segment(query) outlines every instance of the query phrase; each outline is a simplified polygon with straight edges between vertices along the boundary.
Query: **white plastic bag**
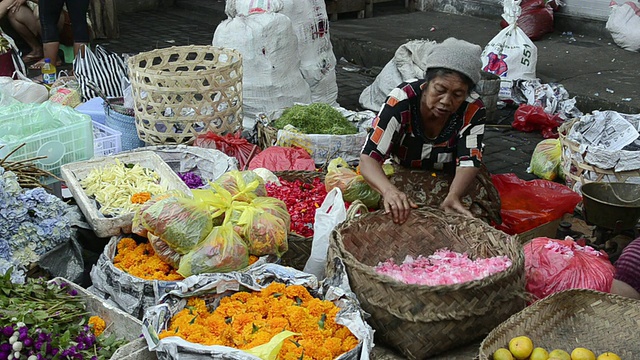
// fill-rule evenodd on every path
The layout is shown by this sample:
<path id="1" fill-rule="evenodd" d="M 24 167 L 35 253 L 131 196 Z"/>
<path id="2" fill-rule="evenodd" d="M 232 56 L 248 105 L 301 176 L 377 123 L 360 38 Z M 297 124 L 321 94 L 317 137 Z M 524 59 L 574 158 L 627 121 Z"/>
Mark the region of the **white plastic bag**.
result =
<path id="1" fill-rule="evenodd" d="M 606 29 L 610 32 L 615 43 L 622 48 L 631 51 L 640 51 L 640 6 L 637 2 L 631 1 L 626 2 L 620 5 L 613 0 L 611 3 L 611 12 L 606 25 Z"/>
<path id="2" fill-rule="evenodd" d="M 6 95 L 10 96 L 19 101 L 25 103 L 42 103 L 49 98 L 49 92 L 45 86 L 34 82 L 28 79 L 24 80 L 15 80 L 10 77 L 4 77 L 0 77 L 0 88 Z"/>
<path id="3" fill-rule="evenodd" d="M 314 222 L 314 233 L 311 254 L 303 270 L 305 272 L 313 274 L 320 280 L 324 278 L 325 272 L 325 267 L 329 242 L 329 237 L 334 228 L 339 224 L 346 220 L 347 213 L 341 190 L 337 187 L 329 191 L 322 204 L 316 211 Z"/>
<path id="4" fill-rule="evenodd" d="M 520 0 L 505 0 L 503 18 L 510 24 L 502 30 L 486 45 L 482 54 L 483 70 L 497 75 L 502 78 L 499 96 L 500 100 L 512 100 L 512 89 L 514 80 L 525 79 L 536 79 L 537 48 L 524 31 L 516 25 L 516 21 L 521 12 L 520 4 Z"/>

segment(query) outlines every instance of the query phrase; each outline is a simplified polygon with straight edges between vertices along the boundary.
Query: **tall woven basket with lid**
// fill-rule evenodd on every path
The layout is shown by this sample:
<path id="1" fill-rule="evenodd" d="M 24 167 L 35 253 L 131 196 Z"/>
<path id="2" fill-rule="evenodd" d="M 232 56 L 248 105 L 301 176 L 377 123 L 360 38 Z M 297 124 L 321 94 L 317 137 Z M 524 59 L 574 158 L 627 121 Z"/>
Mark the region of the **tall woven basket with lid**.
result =
<path id="1" fill-rule="evenodd" d="M 129 58 L 128 63 L 135 108 L 136 126 L 139 138 L 148 144 L 154 145 L 169 144 L 191 144 L 198 135 L 210 131 L 220 134 L 238 131 L 242 124 L 242 78 L 243 74 L 241 54 L 236 50 L 218 47 L 189 45 L 159 49 L 141 53 Z"/>
<path id="2" fill-rule="evenodd" d="M 411 212 L 408 220 L 400 225 L 394 224 L 391 217 L 380 211 L 356 217 L 340 225 L 331 235 L 328 259 L 341 258 L 345 265 L 352 289 L 357 296 L 364 310 L 371 315 L 369 322 L 376 331 L 376 340 L 396 349 L 411 359 L 423 359 L 481 338 L 507 318 L 525 307 L 524 255 L 522 247 L 515 238 L 491 227 L 480 220 L 457 215 L 450 215 L 436 209 L 422 208 Z M 473 259 L 505 255 L 514 262 L 507 270 L 476 281 L 453 285 L 431 286 L 405 284 L 377 273 L 374 268 L 378 263 L 391 258 L 401 262 L 407 256 L 430 255 L 443 247 L 460 253 L 467 252 Z"/>

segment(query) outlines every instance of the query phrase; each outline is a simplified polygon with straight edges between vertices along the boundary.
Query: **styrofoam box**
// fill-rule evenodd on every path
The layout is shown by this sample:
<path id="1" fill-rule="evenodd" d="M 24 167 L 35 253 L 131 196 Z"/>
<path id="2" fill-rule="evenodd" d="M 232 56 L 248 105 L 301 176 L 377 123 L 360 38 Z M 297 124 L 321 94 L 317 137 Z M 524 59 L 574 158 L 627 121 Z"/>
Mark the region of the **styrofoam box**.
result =
<path id="1" fill-rule="evenodd" d="M 23 143 L 26 144 L 10 156 L 10 161 L 17 161 L 24 160 L 40 156 L 46 156 L 45 158 L 36 160 L 33 163 L 39 168 L 50 172 L 56 176 L 60 176 L 60 171 L 61 165 L 89 159 L 94 156 L 92 128 L 92 123 L 88 117 L 87 120 L 47 131 L 41 132 L 27 137 L 14 142 L 6 143 L 0 143 L 3 147 L 0 150 L 0 159 Z M 58 180 L 52 177 L 48 177 L 39 180 L 44 184 L 51 184 Z"/>
<path id="2" fill-rule="evenodd" d="M 131 233 L 132 223 L 134 213 L 123 214 L 116 217 L 106 217 L 99 211 L 95 200 L 90 198 L 80 184 L 80 180 L 84 179 L 92 169 L 99 168 L 114 164 L 116 159 L 127 164 L 138 164 L 143 167 L 153 170 L 160 176 L 160 184 L 170 190 L 177 190 L 191 197 L 191 192 L 189 188 L 159 155 L 149 151 L 141 151 L 133 153 L 126 153 L 63 165 L 61 169 L 62 177 L 84 215 L 98 237 L 108 237 Z"/>
<path id="3" fill-rule="evenodd" d="M 116 350 L 110 360 L 153 360 L 157 359 L 155 352 L 149 351 L 147 344 L 144 338 L 140 337 L 142 333 L 142 325 L 141 321 L 114 306 L 104 302 L 104 300 L 95 295 L 78 285 L 62 277 L 57 277 L 49 281 L 59 284 L 66 283 L 78 292 L 78 296 L 82 296 L 88 313 L 92 316 L 98 316 L 106 322 L 107 326 L 104 331 L 107 336 L 114 334 L 118 338 L 124 339 L 130 341 Z"/>
<path id="4" fill-rule="evenodd" d="M 112 129 L 106 126 L 94 121 L 93 124 L 94 152 L 94 157 L 114 155 L 122 151 L 121 138 L 122 135 L 120 131 Z"/>
<path id="5" fill-rule="evenodd" d="M 75 107 L 76 110 L 91 117 L 93 121 L 104 125 L 106 121 L 106 116 L 103 104 L 104 104 L 104 100 L 99 97 L 95 97 Z"/>

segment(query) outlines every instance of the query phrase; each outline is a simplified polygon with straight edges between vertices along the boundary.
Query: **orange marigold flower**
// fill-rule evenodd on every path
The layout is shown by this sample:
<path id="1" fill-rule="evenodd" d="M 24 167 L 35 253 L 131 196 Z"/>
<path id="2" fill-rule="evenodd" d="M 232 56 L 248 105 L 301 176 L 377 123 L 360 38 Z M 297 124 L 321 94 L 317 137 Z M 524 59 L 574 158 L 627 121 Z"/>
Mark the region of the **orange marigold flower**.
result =
<path id="1" fill-rule="evenodd" d="M 131 203 L 138 204 L 142 204 L 149 200 L 151 197 L 151 193 L 147 192 L 140 192 L 132 195 L 130 199 Z"/>
<path id="2" fill-rule="evenodd" d="M 89 319 L 88 324 L 96 337 L 101 335 L 105 329 L 106 328 L 106 324 L 104 320 L 101 317 L 97 316 L 91 316 Z"/>
<path id="3" fill-rule="evenodd" d="M 267 343 L 277 334 L 286 329 L 300 334 L 285 340 L 278 356 L 278 360 L 331 360 L 356 347 L 358 342 L 354 335 L 345 327 L 334 322 L 339 310 L 333 303 L 313 298 L 304 287 L 286 285 L 274 282 L 261 291 L 255 292 L 240 292 L 221 299 L 217 308 L 210 312 L 203 298 L 190 298 L 187 302 L 187 307 L 174 315 L 167 330 L 160 333 L 160 338 L 177 335 L 191 342 L 209 345 L 213 344 L 234 347 L 240 349 L 247 349 Z"/>
<path id="4" fill-rule="evenodd" d="M 114 266 L 134 276 L 147 280 L 154 280 L 175 281 L 184 279 L 174 268 L 162 260 L 157 256 L 149 243 L 144 243 L 136 244 L 135 240 L 131 238 L 122 238 L 117 246 L 117 252 L 114 258 Z"/>

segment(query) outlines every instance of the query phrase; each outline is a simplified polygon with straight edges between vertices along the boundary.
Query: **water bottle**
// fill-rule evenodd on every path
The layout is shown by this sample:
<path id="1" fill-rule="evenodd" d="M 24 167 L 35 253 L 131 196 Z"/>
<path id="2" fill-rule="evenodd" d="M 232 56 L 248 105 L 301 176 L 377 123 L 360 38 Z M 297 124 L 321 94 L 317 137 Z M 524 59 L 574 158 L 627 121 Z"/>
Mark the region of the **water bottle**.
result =
<path id="1" fill-rule="evenodd" d="M 45 86 L 50 87 L 56 80 L 56 68 L 54 64 L 51 64 L 51 62 L 50 58 L 45 58 L 43 67 L 41 69 L 43 82 Z"/>

